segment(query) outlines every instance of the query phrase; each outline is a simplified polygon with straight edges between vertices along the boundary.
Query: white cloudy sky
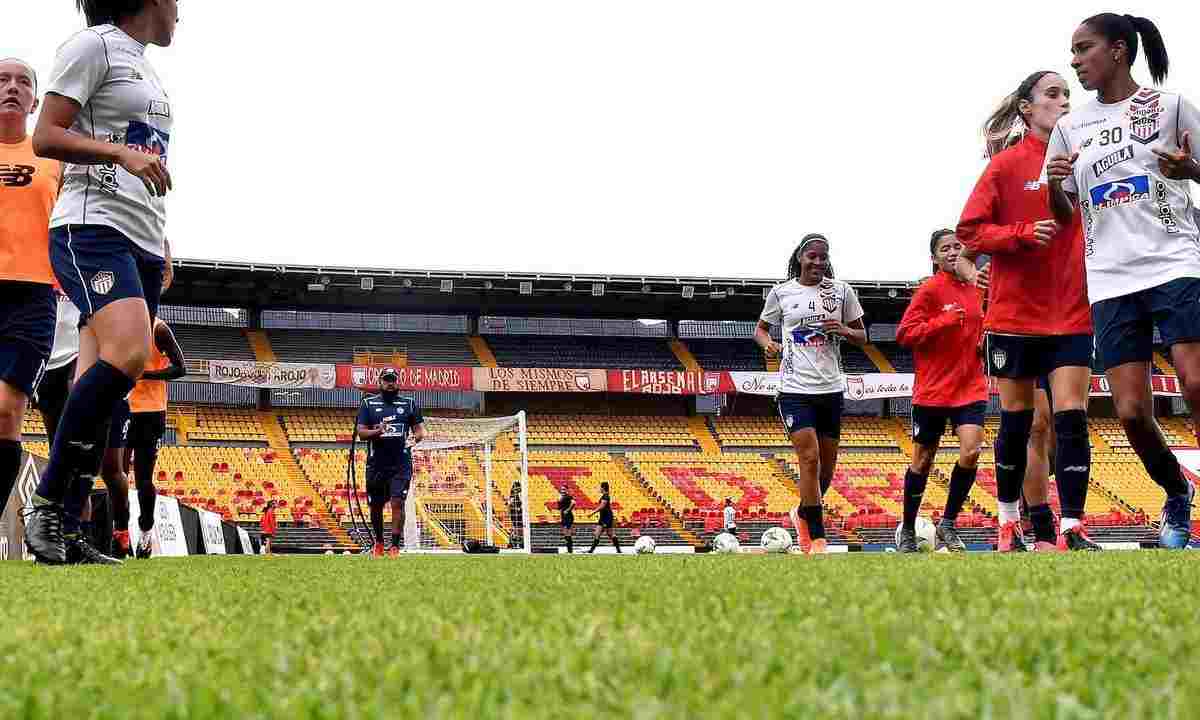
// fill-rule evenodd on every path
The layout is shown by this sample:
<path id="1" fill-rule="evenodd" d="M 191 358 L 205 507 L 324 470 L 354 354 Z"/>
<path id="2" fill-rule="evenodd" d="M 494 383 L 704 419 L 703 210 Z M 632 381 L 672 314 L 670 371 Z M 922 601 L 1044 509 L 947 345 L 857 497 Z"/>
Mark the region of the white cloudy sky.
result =
<path id="1" fill-rule="evenodd" d="M 178 257 L 438 269 L 777 277 L 799 236 L 817 230 L 831 237 L 840 276 L 855 279 L 907 279 L 923 274 L 928 232 L 954 222 L 982 164 L 978 127 L 996 102 L 1036 68 L 1069 72 L 1069 36 L 1081 18 L 1109 8 L 1075 0 L 1048 2 L 827 3 L 681 0 L 471 0 L 323 3 L 183 0 L 175 45 L 149 51 L 173 102 L 171 236 Z M 36 0 L 4 8 L 0 55 L 22 55 L 48 76 L 56 46 L 83 24 L 69 0 Z M 1200 46 L 1193 37 L 1200 11 L 1188 3 L 1129 2 L 1119 9 L 1158 21 L 1172 57 L 1170 88 L 1200 98 Z M 1147 78 L 1141 58 L 1135 75 Z"/>

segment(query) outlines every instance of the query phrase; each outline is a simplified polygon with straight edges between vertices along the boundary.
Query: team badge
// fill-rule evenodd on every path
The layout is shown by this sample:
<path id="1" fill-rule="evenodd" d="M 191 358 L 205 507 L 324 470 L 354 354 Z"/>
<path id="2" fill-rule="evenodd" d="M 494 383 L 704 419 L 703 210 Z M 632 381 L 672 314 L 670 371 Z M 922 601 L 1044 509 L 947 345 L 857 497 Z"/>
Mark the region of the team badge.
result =
<path id="1" fill-rule="evenodd" d="M 790 414 L 786 416 L 785 421 L 786 425 L 789 430 L 793 427 L 794 423 L 794 416 Z"/>
<path id="2" fill-rule="evenodd" d="M 838 307 L 838 299 L 833 296 L 822 297 L 822 306 L 826 312 L 832 313 L 836 311 Z"/>
<path id="3" fill-rule="evenodd" d="M 913 428 L 913 430 L 912 434 L 914 438 L 919 437 L 920 431 L 920 427 L 919 425 L 914 423 Z"/>
<path id="4" fill-rule="evenodd" d="M 578 391 L 587 392 L 592 391 L 591 378 L 588 373 L 576 373 L 574 377 L 574 383 Z"/>
<path id="5" fill-rule="evenodd" d="M 992 353 L 992 359 L 994 367 L 998 369 L 1002 369 L 1005 367 L 1007 360 L 1007 353 L 1003 350 L 994 350 Z"/>
<path id="6" fill-rule="evenodd" d="M 93 291 L 99 295 L 107 295 L 112 289 L 115 283 L 115 275 L 110 271 L 101 271 L 94 275 L 91 282 L 91 287 Z"/>
<path id="7" fill-rule="evenodd" d="M 861 375 L 847 376 L 847 393 L 852 400 L 861 400 L 866 396 L 865 383 L 864 379 Z"/>
<path id="8" fill-rule="evenodd" d="M 1152 90 L 1144 89 L 1134 96 L 1126 113 L 1126 117 L 1130 123 L 1130 134 L 1133 139 L 1142 144 L 1147 144 L 1158 139 L 1160 132 L 1160 118 L 1163 110 L 1159 102 L 1162 93 Z"/>

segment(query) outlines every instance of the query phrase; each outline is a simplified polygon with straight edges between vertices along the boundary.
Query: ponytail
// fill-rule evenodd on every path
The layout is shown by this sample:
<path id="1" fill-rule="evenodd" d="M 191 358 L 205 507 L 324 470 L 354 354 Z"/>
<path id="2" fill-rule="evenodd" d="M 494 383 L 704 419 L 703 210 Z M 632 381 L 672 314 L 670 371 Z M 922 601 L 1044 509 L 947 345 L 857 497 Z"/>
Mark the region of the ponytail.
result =
<path id="1" fill-rule="evenodd" d="M 144 0 L 76 0 L 77 10 L 83 13 L 89 27 L 104 24 L 115 24 L 128 17 L 135 15 L 141 11 L 145 4 Z"/>
<path id="2" fill-rule="evenodd" d="M 1130 15 L 1119 15 L 1112 13 L 1102 13 L 1084 20 L 1083 24 L 1088 25 L 1092 30 L 1106 38 L 1111 45 L 1121 40 L 1127 48 L 1126 64 L 1131 67 L 1136 60 L 1139 46 L 1139 34 L 1145 49 L 1146 59 L 1152 82 L 1157 86 L 1167 78 L 1169 67 L 1169 58 L 1162 35 L 1155 24 L 1147 18 Z"/>
<path id="3" fill-rule="evenodd" d="M 1044 76 L 1053 72 L 1043 70 L 1034 73 L 1025 78 L 1015 91 L 1007 96 L 992 113 L 983 126 L 986 157 L 991 157 L 1020 141 L 1029 128 L 1020 112 L 1020 101 L 1033 101 L 1033 89 Z"/>

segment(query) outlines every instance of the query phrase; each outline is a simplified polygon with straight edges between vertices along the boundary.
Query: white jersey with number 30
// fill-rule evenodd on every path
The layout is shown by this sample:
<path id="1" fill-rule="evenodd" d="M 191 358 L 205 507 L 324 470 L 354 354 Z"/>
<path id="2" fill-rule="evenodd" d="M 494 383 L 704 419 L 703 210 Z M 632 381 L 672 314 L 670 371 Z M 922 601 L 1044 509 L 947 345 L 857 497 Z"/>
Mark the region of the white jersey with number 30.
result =
<path id="1" fill-rule="evenodd" d="M 1174 151 L 1182 145 L 1183 133 L 1188 131 L 1193 148 L 1200 150 L 1200 112 L 1182 96 L 1144 87 L 1122 103 L 1104 104 L 1094 99 L 1060 119 L 1050 138 L 1046 158 L 1077 153 L 1073 175 L 1062 183 L 1065 190 L 1078 196 L 1084 225 L 1084 244 L 1089 300 L 1094 303 L 1151 288 L 1182 277 L 1200 277 L 1200 247 L 1189 182 L 1168 179 L 1161 174 L 1153 148 Z"/>
<path id="2" fill-rule="evenodd" d="M 808 394 L 825 394 L 845 391 L 845 378 L 840 361 L 840 338 L 821 331 L 818 326 L 826 320 L 837 320 L 847 325 L 862 318 L 864 313 L 854 290 L 848 283 L 838 280 L 825 279 L 815 286 L 804 286 L 796 278 L 774 286 L 769 293 L 760 319 L 772 325 L 782 325 L 783 349 L 780 367 L 780 390 L 785 393 Z"/>

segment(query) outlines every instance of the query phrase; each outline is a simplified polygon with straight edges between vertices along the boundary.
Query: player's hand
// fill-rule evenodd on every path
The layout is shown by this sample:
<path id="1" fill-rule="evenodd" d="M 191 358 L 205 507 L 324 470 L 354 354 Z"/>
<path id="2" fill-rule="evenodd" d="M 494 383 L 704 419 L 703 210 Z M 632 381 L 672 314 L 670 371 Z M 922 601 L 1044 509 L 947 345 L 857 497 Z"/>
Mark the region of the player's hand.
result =
<path id="1" fill-rule="evenodd" d="M 161 292 L 164 293 L 170 288 L 173 283 L 174 274 L 173 265 L 171 262 L 166 262 L 163 271 Z"/>
<path id="2" fill-rule="evenodd" d="M 1059 225 L 1055 220 L 1049 219 L 1038 221 L 1034 223 L 1034 233 L 1033 242 L 1036 247 L 1046 247 L 1059 230 Z"/>
<path id="3" fill-rule="evenodd" d="M 825 320 L 818 324 L 817 329 L 827 334 L 837 335 L 845 337 L 848 337 L 851 331 L 849 327 L 837 320 Z"/>
<path id="4" fill-rule="evenodd" d="M 1173 152 L 1152 147 L 1152 151 L 1159 159 L 1158 164 L 1161 173 L 1168 178 L 1176 180 L 1194 179 L 1200 176 L 1200 168 L 1192 154 L 1190 143 L 1190 131 L 1185 131 L 1182 136 L 1181 148 Z"/>
<path id="5" fill-rule="evenodd" d="M 154 155 L 126 147 L 120 151 L 118 164 L 131 174 L 139 178 L 144 183 L 151 196 L 162 197 L 173 187 L 169 172 L 158 155 Z"/>
<path id="6" fill-rule="evenodd" d="M 1076 152 L 1069 156 L 1063 155 L 1054 156 L 1047 165 L 1046 169 L 1048 181 L 1053 185 L 1061 185 L 1062 182 L 1073 175 L 1073 166 L 1079 154 Z"/>
<path id="7" fill-rule="evenodd" d="M 780 355 L 782 348 L 781 344 L 771 340 L 763 348 L 765 354 L 769 357 L 776 357 Z"/>
<path id="8" fill-rule="evenodd" d="M 949 313 L 959 325 L 964 324 L 966 316 L 966 311 L 962 306 L 957 303 L 953 303 L 945 312 Z"/>
<path id="9" fill-rule="evenodd" d="M 977 270 L 973 279 L 972 284 L 979 289 L 986 291 L 990 285 L 990 261 L 981 268 Z"/>

